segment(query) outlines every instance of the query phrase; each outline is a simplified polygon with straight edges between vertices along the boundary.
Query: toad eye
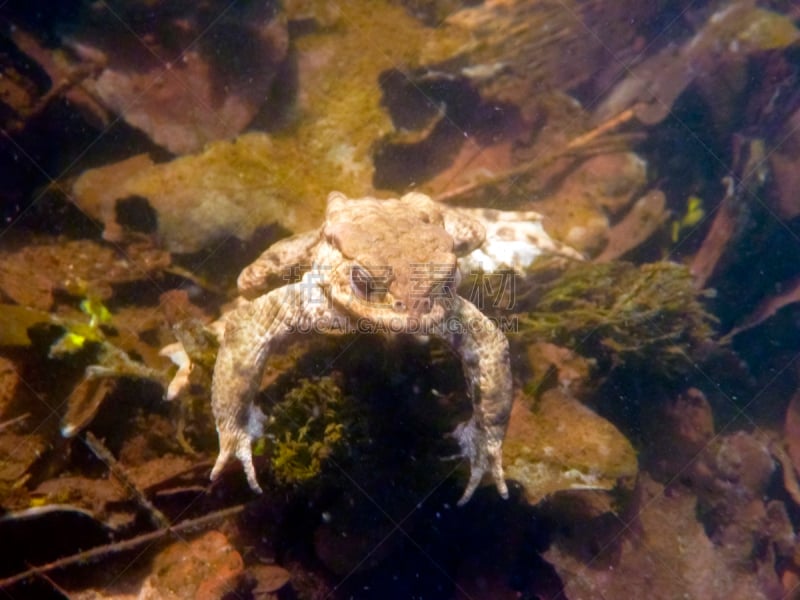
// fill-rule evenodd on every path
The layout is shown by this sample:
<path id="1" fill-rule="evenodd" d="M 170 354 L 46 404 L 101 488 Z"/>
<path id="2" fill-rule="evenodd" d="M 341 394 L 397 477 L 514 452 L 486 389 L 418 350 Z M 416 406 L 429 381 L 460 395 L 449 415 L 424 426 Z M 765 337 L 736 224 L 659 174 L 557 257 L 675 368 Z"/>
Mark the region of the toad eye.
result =
<path id="1" fill-rule="evenodd" d="M 385 277 L 374 277 L 363 267 L 359 265 L 353 265 L 350 269 L 350 282 L 351 288 L 356 295 L 361 299 L 373 302 L 379 301 L 385 294 L 387 290 L 387 282 Z"/>

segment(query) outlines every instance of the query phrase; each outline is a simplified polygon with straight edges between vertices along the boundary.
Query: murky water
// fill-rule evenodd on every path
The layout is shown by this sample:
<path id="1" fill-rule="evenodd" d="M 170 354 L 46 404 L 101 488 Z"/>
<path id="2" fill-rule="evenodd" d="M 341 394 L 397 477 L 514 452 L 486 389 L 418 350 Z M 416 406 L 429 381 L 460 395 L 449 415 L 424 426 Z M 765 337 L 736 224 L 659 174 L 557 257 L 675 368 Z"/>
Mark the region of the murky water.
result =
<path id="1" fill-rule="evenodd" d="M 649 3 L 535 0 L 330 2 L 210 0 L 199 2 L 68 1 L 0 4 L 0 211 L 0 588 L 7 598 L 621 598 L 795 598 L 800 585 L 796 530 L 800 513 L 800 396 L 797 390 L 800 229 L 797 176 L 800 121 L 798 8 L 787 2 Z"/>

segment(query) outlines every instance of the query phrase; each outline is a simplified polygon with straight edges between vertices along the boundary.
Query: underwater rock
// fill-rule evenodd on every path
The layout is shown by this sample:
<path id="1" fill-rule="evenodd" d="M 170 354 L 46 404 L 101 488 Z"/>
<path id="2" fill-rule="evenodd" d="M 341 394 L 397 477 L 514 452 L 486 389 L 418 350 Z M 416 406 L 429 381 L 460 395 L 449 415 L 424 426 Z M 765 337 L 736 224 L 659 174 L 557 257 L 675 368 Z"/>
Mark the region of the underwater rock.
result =
<path id="1" fill-rule="evenodd" d="M 574 172 L 569 174 L 561 191 L 563 197 L 572 197 L 579 193 L 591 199 L 592 203 L 602 209 L 608 214 L 615 217 L 625 212 L 640 192 L 647 181 L 647 163 L 638 155 L 632 152 L 611 152 L 587 158 Z"/>
<path id="2" fill-rule="evenodd" d="M 236 596 L 244 570 L 243 559 L 223 533 L 216 531 L 210 531 L 195 539 L 189 540 L 182 539 L 168 546 L 155 557 L 149 575 L 142 585 L 137 598 L 141 600 L 152 600 L 194 598 L 223 598 L 230 594 Z"/>
<path id="3" fill-rule="evenodd" d="M 663 487 L 643 475 L 640 481 L 642 495 L 638 517 L 631 523 L 618 522 L 619 531 L 611 543 L 597 545 L 592 528 L 573 529 L 571 534 L 559 534 L 544 556 L 556 569 L 564 585 L 564 596 L 570 600 L 593 600 L 597 598 L 646 598 L 656 600 L 672 600 L 676 598 L 723 598 L 735 600 L 770 600 L 783 597 L 773 585 L 775 579 L 774 570 L 765 582 L 763 573 L 726 560 L 708 537 L 697 519 L 697 501 L 694 495 L 684 490 L 675 490 L 666 494 Z"/>
<path id="4" fill-rule="evenodd" d="M 248 240 L 258 229 L 276 223 L 291 231 L 307 230 L 322 221 L 326 191 L 316 199 L 299 197 L 291 190 L 292 180 L 283 181 L 277 171 L 283 167 L 275 159 L 275 149 L 267 134 L 253 133 L 239 137 L 236 141 L 211 143 L 202 154 L 183 157 L 164 164 L 152 165 L 147 159 L 136 158 L 85 172 L 74 184 L 73 191 L 78 206 L 106 225 L 104 236 L 119 240 L 120 225 L 117 218 L 119 203 L 129 198 L 143 198 L 155 215 L 156 227 L 154 233 L 167 250 L 178 253 L 193 253 L 233 236 L 241 240 Z"/>
<path id="5" fill-rule="evenodd" d="M 788 558 L 794 551 L 794 533 L 782 502 L 775 500 L 769 501 L 768 488 L 776 473 L 777 467 L 770 448 L 771 442 L 764 434 L 739 431 L 732 434 L 720 436 L 705 449 L 691 472 L 692 485 L 699 498 L 703 523 L 710 538 L 720 549 L 723 556 L 734 564 L 743 564 L 755 569 L 766 569 L 771 579 L 776 580 L 774 569 L 777 558 Z"/>
<path id="6" fill-rule="evenodd" d="M 530 370 L 530 375 L 526 376 L 525 389 L 535 393 L 556 383 L 560 389 L 567 391 L 575 398 L 584 398 L 587 387 L 593 385 L 591 378 L 592 369 L 596 366 L 593 360 L 585 358 L 568 348 L 545 342 L 533 342 L 526 346 L 527 365 Z"/>
<path id="7" fill-rule="evenodd" d="M 783 471 L 783 482 L 788 495 L 798 498 L 796 475 L 785 472 L 792 469 L 791 463 L 782 446 L 770 434 L 739 432 L 715 436 L 711 408 L 699 390 L 690 389 L 675 401 L 651 411 L 645 421 L 644 434 L 648 440 L 646 463 L 655 476 L 669 483 L 670 497 L 692 493 L 697 499 L 697 513 L 709 540 L 714 544 L 717 560 L 724 562 L 729 569 L 753 579 L 769 597 L 784 597 L 774 591 L 779 589 L 776 567 L 781 568 L 795 553 L 796 537 L 785 504 L 774 498 L 773 487 L 777 479 L 776 461 L 780 462 Z"/>
<path id="8" fill-rule="evenodd" d="M 630 488 L 635 480 L 638 468 L 635 450 L 624 436 L 610 423 L 570 396 L 558 390 L 549 390 L 531 407 L 528 398 L 517 399 L 514 405 L 504 446 L 503 458 L 506 477 L 522 485 L 526 501 L 532 505 L 557 492 L 567 490 L 611 490 L 618 487 Z"/>
<path id="9" fill-rule="evenodd" d="M 644 406 L 645 416 L 642 425 L 646 439 L 648 440 L 645 460 L 649 472 L 660 481 L 669 481 L 689 471 L 691 466 L 715 435 L 713 415 L 711 407 L 703 393 L 695 388 L 691 388 L 680 394 L 676 399 L 663 404 L 649 402 Z"/>

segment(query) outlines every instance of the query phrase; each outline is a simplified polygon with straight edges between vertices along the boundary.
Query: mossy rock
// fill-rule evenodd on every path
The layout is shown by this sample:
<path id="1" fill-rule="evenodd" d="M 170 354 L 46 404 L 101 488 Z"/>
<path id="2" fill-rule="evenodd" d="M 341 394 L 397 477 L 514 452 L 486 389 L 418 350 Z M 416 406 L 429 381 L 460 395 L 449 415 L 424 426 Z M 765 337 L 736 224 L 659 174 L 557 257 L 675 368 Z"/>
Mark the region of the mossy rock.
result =
<path id="1" fill-rule="evenodd" d="M 520 398 L 515 402 L 504 447 L 503 457 L 506 477 L 522 485 L 525 500 L 533 506 L 550 495 L 567 490 L 611 490 L 620 486 L 624 488 L 631 487 L 639 470 L 635 449 L 616 427 L 564 392 L 555 389 L 546 392 L 535 402 L 526 397 Z"/>

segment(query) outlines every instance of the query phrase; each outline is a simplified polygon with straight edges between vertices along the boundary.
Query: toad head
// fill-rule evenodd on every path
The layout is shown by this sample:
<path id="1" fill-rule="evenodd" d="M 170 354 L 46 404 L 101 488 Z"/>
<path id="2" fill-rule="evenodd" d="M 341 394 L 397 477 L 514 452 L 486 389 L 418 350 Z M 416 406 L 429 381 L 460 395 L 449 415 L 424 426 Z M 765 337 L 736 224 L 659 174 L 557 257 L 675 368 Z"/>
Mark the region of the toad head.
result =
<path id="1" fill-rule="evenodd" d="M 339 193 L 329 195 L 323 234 L 323 246 L 317 254 L 317 265 L 329 271 L 326 276 L 327 293 L 334 306 L 347 314 L 370 322 L 393 332 L 418 332 L 420 327 L 437 323 L 445 316 L 454 298 L 458 274 L 453 238 L 445 229 L 439 207 L 424 195 L 412 194 L 398 200 L 352 200 Z"/>

